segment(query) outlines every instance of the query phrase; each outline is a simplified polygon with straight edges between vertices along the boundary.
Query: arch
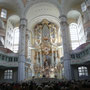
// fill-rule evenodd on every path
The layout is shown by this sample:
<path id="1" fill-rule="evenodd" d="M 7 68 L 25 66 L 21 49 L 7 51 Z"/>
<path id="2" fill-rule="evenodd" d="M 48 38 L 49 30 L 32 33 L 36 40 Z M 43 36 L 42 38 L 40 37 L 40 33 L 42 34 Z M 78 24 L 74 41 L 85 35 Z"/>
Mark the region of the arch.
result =
<path id="1" fill-rule="evenodd" d="M 60 15 L 59 9 L 53 4 L 45 2 L 41 2 L 41 3 L 34 4 L 33 6 L 29 8 L 27 13 L 26 14 L 26 18 L 28 19 L 29 17 L 29 20 L 27 21 L 29 21 L 33 18 L 43 15 L 49 15 L 57 17 L 61 16 Z"/>
<path id="2" fill-rule="evenodd" d="M 71 43 L 72 49 L 76 49 L 79 45 L 78 30 L 78 24 L 76 23 L 71 23 L 69 26 L 70 31 Z"/>
<path id="3" fill-rule="evenodd" d="M 77 10 L 70 10 L 67 14 L 68 21 L 69 25 L 70 32 L 71 40 L 72 49 L 75 49 L 80 45 L 86 42 L 84 36 L 85 38 L 84 31 L 82 20 L 81 13 Z"/>
<path id="4" fill-rule="evenodd" d="M 14 32 L 13 40 L 14 38 L 13 42 L 14 40 L 13 45 L 13 52 L 17 53 L 19 48 L 19 27 L 15 27 L 13 32 Z"/>
<path id="5" fill-rule="evenodd" d="M 67 14 L 67 18 L 70 19 L 76 19 L 82 14 L 77 10 L 70 10 Z"/>
<path id="6" fill-rule="evenodd" d="M 60 9 L 60 5 L 59 1 L 55 0 L 33 0 L 29 1 L 25 9 L 25 13 L 24 11 L 25 17 L 30 8 L 37 4 L 43 3 L 41 4 L 46 3 L 54 5 L 60 12 L 61 7 Z"/>
<path id="7" fill-rule="evenodd" d="M 20 19 L 21 18 L 17 15 L 12 15 L 8 17 L 8 21 L 9 20 L 16 24 L 17 23 L 19 23 Z"/>
<path id="8" fill-rule="evenodd" d="M 9 17 L 7 21 L 6 33 L 5 42 L 5 47 L 10 49 L 10 50 L 14 51 L 14 42 L 15 34 L 14 36 L 15 32 L 15 28 L 14 30 L 15 27 L 19 27 L 19 25 L 20 17 L 17 15 L 13 15 Z"/>

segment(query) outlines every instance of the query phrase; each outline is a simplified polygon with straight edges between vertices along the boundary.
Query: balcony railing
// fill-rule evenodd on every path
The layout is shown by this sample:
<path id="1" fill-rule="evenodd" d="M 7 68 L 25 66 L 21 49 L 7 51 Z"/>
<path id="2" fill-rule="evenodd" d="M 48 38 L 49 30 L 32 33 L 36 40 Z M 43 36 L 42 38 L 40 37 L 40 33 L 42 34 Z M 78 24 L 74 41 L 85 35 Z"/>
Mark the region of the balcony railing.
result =
<path id="1" fill-rule="evenodd" d="M 12 52 L 12 54 L 8 54 L 0 53 L 0 66 L 11 67 L 18 67 L 18 58 L 17 54 L 13 54 Z"/>
<path id="2" fill-rule="evenodd" d="M 72 53 L 71 56 L 71 64 L 78 64 L 85 63 L 90 61 L 90 47 L 88 48 L 83 50 L 83 51 L 76 53 Z"/>

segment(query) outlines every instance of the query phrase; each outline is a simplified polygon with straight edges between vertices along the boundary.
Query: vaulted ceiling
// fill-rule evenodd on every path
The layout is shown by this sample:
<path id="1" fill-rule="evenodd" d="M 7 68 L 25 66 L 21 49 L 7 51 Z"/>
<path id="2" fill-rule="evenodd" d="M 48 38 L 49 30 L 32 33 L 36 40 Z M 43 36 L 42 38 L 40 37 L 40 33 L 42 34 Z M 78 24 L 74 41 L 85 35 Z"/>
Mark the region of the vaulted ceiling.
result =
<path id="1" fill-rule="evenodd" d="M 22 12 L 23 8 L 25 8 L 26 4 L 29 2 L 34 2 L 38 1 L 36 2 L 41 1 L 50 1 L 48 0 L 0 0 L 0 7 L 3 8 L 4 8 L 11 11 L 13 13 L 18 13 L 18 14 Z M 59 3 L 62 7 L 62 9 L 63 7 L 65 12 L 69 11 L 69 9 L 73 8 L 74 9 L 79 7 L 80 9 L 80 4 L 85 0 L 55 0 L 60 2 Z M 49 0 L 52 1 L 56 1 L 54 0 Z"/>

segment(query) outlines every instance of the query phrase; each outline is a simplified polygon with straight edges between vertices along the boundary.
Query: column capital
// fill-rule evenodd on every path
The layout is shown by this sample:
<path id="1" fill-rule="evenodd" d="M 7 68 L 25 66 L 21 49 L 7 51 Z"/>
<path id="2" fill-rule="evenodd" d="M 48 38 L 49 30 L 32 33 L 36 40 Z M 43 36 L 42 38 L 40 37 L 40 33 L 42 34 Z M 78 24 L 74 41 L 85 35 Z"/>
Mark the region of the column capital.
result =
<path id="1" fill-rule="evenodd" d="M 25 25 L 26 27 L 27 23 L 27 19 L 23 18 L 21 18 L 20 21 L 20 25 Z"/>
<path id="2" fill-rule="evenodd" d="M 60 23 L 68 22 L 67 21 L 67 17 L 65 15 L 61 15 L 59 18 L 60 19 Z"/>

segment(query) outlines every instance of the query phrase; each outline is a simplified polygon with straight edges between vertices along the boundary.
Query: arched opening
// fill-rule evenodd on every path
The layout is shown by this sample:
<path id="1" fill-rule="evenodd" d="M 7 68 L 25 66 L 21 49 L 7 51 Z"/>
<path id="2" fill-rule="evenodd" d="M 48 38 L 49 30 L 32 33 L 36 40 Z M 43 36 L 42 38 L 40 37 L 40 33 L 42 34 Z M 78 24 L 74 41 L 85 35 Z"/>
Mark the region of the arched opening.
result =
<path id="1" fill-rule="evenodd" d="M 13 42 L 14 40 L 13 45 L 13 50 L 16 54 L 18 52 L 19 44 L 19 27 L 15 27 L 14 29 L 14 33 Z"/>
<path id="2" fill-rule="evenodd" d="M 72 50 L 76 49 L 77 47 L 86 42 L 86 40 L 83 26 L 82 18 L 80 12 L 79 12 L 76 10 L 73 10 L 69 11 L 67 15 L 69 23 L 70 34 L 71 40 Z"/>
<path id="3" fill-rule="evenodd" d="M 19 38 L 19 23 L 20 19 L 19 16 L 15 15 L 13 15 L 9 17 L 7 21 L 6 35 L 5 44 L 5 48 L 7 48 L 11 50 L 16 53 L 18 52 Z"/>
<path id="4" fill-rule="evenodd" d="M 77 23 L 71 23 L 69 26 L 70 30 L 70 34 L 71 40 L 72 44 L 71 42 L 72 48 L 72 49 L 76 49 L 79 45 L 80 44 L 78 34 L 78 27 Z"/>

